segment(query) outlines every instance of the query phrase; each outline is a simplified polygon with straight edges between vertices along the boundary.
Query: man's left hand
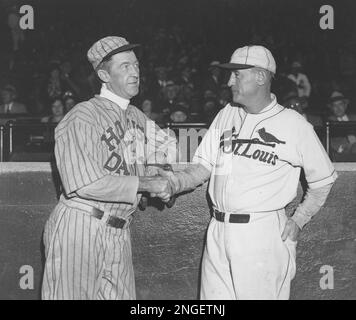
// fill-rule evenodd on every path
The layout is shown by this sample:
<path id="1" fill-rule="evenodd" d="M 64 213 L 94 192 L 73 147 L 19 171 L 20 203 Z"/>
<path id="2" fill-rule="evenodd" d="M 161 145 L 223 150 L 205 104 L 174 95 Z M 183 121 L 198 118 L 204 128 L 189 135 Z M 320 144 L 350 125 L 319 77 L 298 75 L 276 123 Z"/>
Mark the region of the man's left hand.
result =
<path id="1" fill-rule="evenodd" d="M 293 219 L 288 219 L 288 221 L 287 221 L 283 232 L 281 237 L 284 242 L 289 236 L 289 240 L 296 241 L 299 233 L 300 229 Z"/>

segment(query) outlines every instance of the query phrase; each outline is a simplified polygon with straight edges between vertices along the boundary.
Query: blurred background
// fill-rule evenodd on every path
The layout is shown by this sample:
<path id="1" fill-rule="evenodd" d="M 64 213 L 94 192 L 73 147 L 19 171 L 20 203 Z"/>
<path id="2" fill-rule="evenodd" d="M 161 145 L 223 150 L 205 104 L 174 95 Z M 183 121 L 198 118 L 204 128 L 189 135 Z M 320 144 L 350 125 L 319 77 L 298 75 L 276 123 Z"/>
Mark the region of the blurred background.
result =
<path id="1" fill-rule="evenodd" d="M 53 129 L 68 111 L 79 102 L 88 99 L 100 91 L 100 84 L 86 57 L 87 51 L 94 42 L 103 37 L 110 35 L 124 36 L 129 42 L 143 44 L 135 53 L 139 56 L 141 77 L 140 94 L 131 102 L 163 127 L 172 124 L 204 124 L 208 126 L 219 110 L 231 100 L 231 94 L 227 81 L 230 75 L 215 67 L 216 63 L 228 61 L 235 48 L 249 44 L 263 45 L 270 49 L 277 62 L 277 71 L 272 90 L 277 96 L 278 103 L 301 113 L 314 127 L 334 161 L 356 161 L 356 25 L 353 13 L 356 8 L 356 2 L 352 0 L 327 1 L 334 10 L 334 30 L 321 30 L 319 23 L 323 15 L 319 11 L 325 1 L 297 0 L 96 0 L 29 0 L 25 1 L 0 0 L 0 89 L 0 145 L 1 161 L 49 161 L 53 147 Z M 19 25 L 19 9 L 25 3 L 34 8 L 34 30 L 20 30 Z"/>

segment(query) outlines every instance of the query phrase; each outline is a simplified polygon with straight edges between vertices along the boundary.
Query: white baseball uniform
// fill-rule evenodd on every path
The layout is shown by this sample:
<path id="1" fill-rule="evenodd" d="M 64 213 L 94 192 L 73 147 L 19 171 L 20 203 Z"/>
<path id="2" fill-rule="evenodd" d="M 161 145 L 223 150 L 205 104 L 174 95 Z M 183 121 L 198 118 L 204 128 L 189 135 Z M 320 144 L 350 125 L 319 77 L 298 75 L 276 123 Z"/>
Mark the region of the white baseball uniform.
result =
<path id="1" fill-rule="evenodd" d="M 310 188 L 318 188 L 334 182 L 337 176 L 330 160 L 311 125 L 299 114 L 278 104 L 273 94 L 272 103 L 257 114 L 246 113 L 243 108 L 229 104 L 217 115 L 193 157 L 193 162 L 203 164 L 211 173 L 209 192 L 214 208 L 225 213 L 225 222 L 219 222 L 213 217 L 210 223 L 207 235 L 207 241 L 202 264 L 201 299 L 289 299 L 290 283 L 295 274 L 296 243 L 288 239 L 283 243 L 281 236 L 287 219 L 284 209 L 296 196 L 301 167 L 305 172 L 306 179 Z M 250 214 L 250 223 L 228 223 L 229 214 L 244 213 Z"/>

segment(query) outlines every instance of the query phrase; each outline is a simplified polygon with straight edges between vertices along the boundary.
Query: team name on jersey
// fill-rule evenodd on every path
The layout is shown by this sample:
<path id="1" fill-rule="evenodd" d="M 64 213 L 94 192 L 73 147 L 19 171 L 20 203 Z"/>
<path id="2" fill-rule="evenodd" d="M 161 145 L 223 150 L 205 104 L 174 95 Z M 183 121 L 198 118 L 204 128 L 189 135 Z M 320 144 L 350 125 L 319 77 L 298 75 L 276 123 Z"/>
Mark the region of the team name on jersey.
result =
<path id="1" fill-rule="evenodd" d="M 261 139 L 257 138 L 249 139 L 240 139 L 239 135 L 236 131 L 235 127 L 233 127 L 232 130 L 228 130 L 224 131 L 220 138 L 220 142 L 219 146 L 222 151 L 226 154 L 231 154 L 231 153 L 235 156 L 239 156 L 254 160 L 273 165 L 274 166 L 279 158 L 277 154 L 273 151 L 277 144 L 285 144 L 285 142 L 278 139 L 273 135 L 267 132 L 265 128 L 262 128 L 257 131 Z M 265 148 L 250 148 L 254 145 L 261 145 Z M 266 152 L 266 147 L 273 149 Z"/>
<path id="2" fill-rule="evenodd" d="M 108 151 L 111 152 L 109 157 L 105 163 L 104 166 L 105 169 L 111 172 L 115 172 L 124 175 L 130 175 L 130 170 L 132 173 L 133 169 L 129 170 L 129 166 L 135 166 L 132 162 L 128 166 L 123 156 L 116 152 L 120 144 L 123 150 L 129 147 L 134 141 L 142 143 L 146 143 L 147 139 L 145 135 L 144 128 L 131 119 L 127 119 L 127 127 L 130 130 L 125 130 L 120 119 L 114 122 L 114 127 L 111 126 L 104 130 L 104 132 L 101 137 L 101 141 L 105 143 L 108 148 Z"/>

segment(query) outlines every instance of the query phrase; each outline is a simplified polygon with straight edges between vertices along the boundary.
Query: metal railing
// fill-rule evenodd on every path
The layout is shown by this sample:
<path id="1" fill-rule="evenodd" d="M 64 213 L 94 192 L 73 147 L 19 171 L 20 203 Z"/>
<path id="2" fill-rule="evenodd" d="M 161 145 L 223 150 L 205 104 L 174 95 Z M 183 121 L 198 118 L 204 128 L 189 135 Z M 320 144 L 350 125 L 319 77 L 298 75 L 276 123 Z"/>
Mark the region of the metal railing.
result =
<path id="1" fill-rule="evenodd" d="M 0 162 L 3 162 L 4 160 L 4 141 L 5 127 L 6 126 L 2 125 L 0 127 Z"/>
<path id="2" fill-rule="evenodd" d="M 2 128 L 0 134 L 0 147 L 1 161 L 13 161 L 11 156 L 21 148 L 23 153 L 36 153 L 35 149 L 40 150 L 46 147 L 46 151 L 42 150 L 43 153 L 51 153 L 51 146 L 54 145 L 54 130 L 57 124 L 53 123 L 46 123 L 26 121 L 19 121 L 9 120 Z"/>
<path id="3" fill-rule="evenodd" d="M 14 153 L 16 145 L 20 142 L 26 142 L 31 145 L 35 145 L 54 144 L 54 130 L 57 124 L 53 123 L 42 123 L 38 122 L 18 121 L 10 120 L 4 125 L 0 125 L 0 162 L 7 161 L 11 161 L 11 155 Z M 345 131 L 344 135 L 356 135 L 356 121 L 347 121 L 343 122 L 335 121 L 327 121 L 324 126 L 315 128 L 328 154 L 332 159 L 333 155 L 333 151 L 331 147 L 331 140 L 336 130 L 340 130 Z M 195 122 L 193 123 L 167 123 L 163 125 L 164 128 L 168 128 L 175 131 L 181 129 L 201 129 L 208 128 L 208 123 Z M 16 136 L 20 133 L 20 137 Z"/>

